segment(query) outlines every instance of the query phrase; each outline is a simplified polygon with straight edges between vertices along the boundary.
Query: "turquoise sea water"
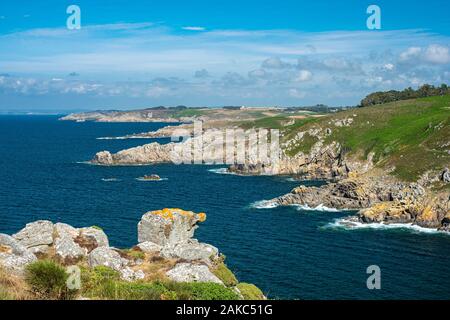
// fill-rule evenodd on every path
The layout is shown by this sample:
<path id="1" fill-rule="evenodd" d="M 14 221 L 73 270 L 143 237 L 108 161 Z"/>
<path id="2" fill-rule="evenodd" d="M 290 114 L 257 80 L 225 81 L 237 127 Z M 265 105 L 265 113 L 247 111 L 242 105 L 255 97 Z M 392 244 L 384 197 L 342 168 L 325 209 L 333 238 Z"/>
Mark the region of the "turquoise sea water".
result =
<path id="1" fill-rule="evenodd" d="M 62 122 L 53 116 L 0 116 L 0 232 L 11 234 L 22 228 L 28 222 L 40 219 L 65 222 L 79 227 L 94 225 L 101 226 L 109 236 L 111 244 L 118 247 L 128 247 L 137 243 L 136 225 L 144 212 L 165 207 L 178 207 L 208 214 L 207 221 L 201 225 L 196 234 L 200 240 L 217 246 L 227 257 L 227 263 L 241 281 L 256 283 L 270 298 L 311 299 L 381 299 L 385 298 L 404 299 L 450 299 L 450 235 L 420 232 L 406 229 L 370 229 L 348 230 L 331 226 L 334 220 L 350 213 L 303 210 L 296 207 L 257 209 L 252 206 L 255 202 L 286 193 L 299 184 L 284 177 L 245 177 L 211 172 L 219 166 L 184 165 L 180 166 L 167 164 L 150 166 L 120 167 L 93 166 L 79 163 L 90 159 L 97 151 L 108 150 L 115 151 L 153 141 L 165 142 L 165 139 L 133 140 L 99 140 L 95 138 L 107 136 L 119 136 L 158 129 L 164 124 L 144 124 L 84 123 Z M 368 290 L 366 286 L 366 267 L 376 264 L 381 268 L 381 290 Z M 136 181 L 137 177 L 155 173 L 168 180 L 148 182 Z M 304 184 L 317 185 L 321 183 L 311 181 Z"/>

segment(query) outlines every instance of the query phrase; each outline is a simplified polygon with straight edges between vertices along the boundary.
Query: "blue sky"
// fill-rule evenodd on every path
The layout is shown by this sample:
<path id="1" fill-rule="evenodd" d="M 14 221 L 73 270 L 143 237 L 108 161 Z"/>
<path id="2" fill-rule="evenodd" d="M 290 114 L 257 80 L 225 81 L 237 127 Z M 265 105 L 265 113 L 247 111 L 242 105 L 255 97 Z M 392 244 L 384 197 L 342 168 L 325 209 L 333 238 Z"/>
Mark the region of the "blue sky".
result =
<path id="1" fill-rule="evenodd" d="M 428 83 L 450 82 L 450 20 L 448 16 L 450 5 L 448 1 L 314 1 L 212 1 L 68 1 L 54 0 L 50 1 L 17 1 L 0 4 L 0 111 L 29 110 L 77 110 L 107 108 L 130 108 L 163 105 L 215 106 L 226 105 L 305 105 L 320 103 L 335 105 L 356 104 L 367 93 L 378 90 L 398 89 Z M 371 3 L 381 7 L 381 30 L 368 30 L 366 26 L 366 9 Z M 66 7 L 76 3 L 81 9 L 81 30 L 66 29 Z"/>

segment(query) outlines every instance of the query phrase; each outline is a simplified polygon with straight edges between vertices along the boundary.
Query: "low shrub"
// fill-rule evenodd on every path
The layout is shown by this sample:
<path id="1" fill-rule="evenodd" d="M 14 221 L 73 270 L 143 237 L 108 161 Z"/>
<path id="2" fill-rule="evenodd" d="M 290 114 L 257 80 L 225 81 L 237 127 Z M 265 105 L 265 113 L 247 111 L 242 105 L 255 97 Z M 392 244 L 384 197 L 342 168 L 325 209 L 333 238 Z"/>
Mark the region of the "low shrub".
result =
<path id="1" fill-rule="evenodd" d="M 245 300 L 261 300 L 265 299 L 263 292 L 257 287 L 253 284 L 245 283 L 240 283 L 236 285 Z"/>
<path id="2" fill-rule="evenodd" d="M 56 299 L 61 300 L 70 299 L 74 296 L 75 292 L 67 288 L 66 282 L 68 278 L 66 271 L 61 265 L 49 260 L 40 260 L 30 264 L 26 267 L 25 278 L 33 293 L 35 293 L 40 299 Z"/>
<path id="3" fill-rule="evenodd" d="M 238 281 L 235 276 L 227 266 L 222 262 L 221 262 L 215 266 L 212 270 L 213 273 L 227 286 L 236 286 L 238 282 Z"/>

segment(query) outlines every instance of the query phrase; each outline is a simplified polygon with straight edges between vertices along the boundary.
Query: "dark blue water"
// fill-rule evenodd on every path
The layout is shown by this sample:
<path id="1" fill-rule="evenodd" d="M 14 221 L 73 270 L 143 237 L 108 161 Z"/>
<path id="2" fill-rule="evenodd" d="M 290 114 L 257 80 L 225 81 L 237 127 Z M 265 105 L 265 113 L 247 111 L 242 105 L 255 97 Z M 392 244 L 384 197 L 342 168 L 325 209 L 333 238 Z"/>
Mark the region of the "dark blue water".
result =
<path id="1" fill-rule="evenodd" d="M 256 210 L 249 205 L 254 202 L 286 193 L 298 184 L 283 177 L 245 177 L 218 174 L 208 171 L 215 167 L 162 165 L 138 167 L 101 167 L 77 163 L 91 158 L 99 150 L 115 151 L 149 142 L 151 140 L 96 140 L 102 136 L 118 136 L 157 129 L 162 124 L 123 124 L 59 122 L 56 117 L 38 116 L 2 116 L 0 120 L 0 232 L 11 234 L 23 227 L 25 223 L 39 219 L 65 222 L 78 227 L 96 225 L 103 227 L 113 246 L 126 247 L 135 245 L 137 237 L 136 225 L 145 211 L 168 207 L 179 207 L 190 210 L 207 212 L 209 218 L 198 230 L 196 236 L 201 240 L 217 246 L 227 257 L 228 264 L 241 281 L 255 283 L 272 298 L 319 299 L 378 299 L 383 298 L 450 299 L 450 235 L 415 233 L 405 230 L 345 230 L 326 227 L 333 220 L 346 214 L 314 211 L 300 211 L 293 207 Z M 381 290 L 368 290 L 366 286 L 366 267 L 374 264 L 381 267 Z M 153 172 L 169 180 L 159 182 L 138 182 L 135 178 Z M 102 178 L 117 178 L 121 181 L 103 182 Z"/>

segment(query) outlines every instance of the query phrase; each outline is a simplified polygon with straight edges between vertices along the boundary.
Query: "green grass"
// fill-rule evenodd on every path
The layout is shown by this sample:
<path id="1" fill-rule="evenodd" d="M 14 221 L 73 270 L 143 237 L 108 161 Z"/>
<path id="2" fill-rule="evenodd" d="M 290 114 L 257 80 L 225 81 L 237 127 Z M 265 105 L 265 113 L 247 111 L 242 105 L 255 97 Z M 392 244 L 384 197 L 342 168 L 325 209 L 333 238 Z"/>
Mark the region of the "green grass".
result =
<path id="1" fill-rule="evenodd" d="M 205 114 L 205 112 L 204 110 L 194 109 L 185 109 L 175 112 L 173 115 L 173 117 L 177 118 L 186 117 L 191 117 L 200 116 Z"/>
<path id="2" fill-rule="evenodd" d="M 97 267 L 93 269 L 82 268 L 82 288 L 81 293 L 83 296 L 95 299 L 130 300 L 236 300 L 240 297 L 231 289 L 215 283 L 178 283 L 171 281 L 135 282 L 128 282 L 120 280 L 119 274 L 115 271 L 106 267 Z"/>
<path id="3" fill-rule="evenodd" d="M 25 279 L 33 292 L 42 299 L 55 299 L 60 300 L 71 299 L 75 293 L 67 288 L 66 282 L 68 278 L 68 275 L 62 266 L 50 260 L 41 260 L 32 263 L 27 266 L 26 269 Z"/>
<path id="4" fill-rule="evenodd" d="M 246 283 L 239 283 L 237 286 L 242 295 L 245 300 L 262 300 L 264 299 L 264 295 L 262 291 L 259 288 L 252 284 Z"/>
<path id="5" fill-rule="evenodd" d="M 222 262 L 213 268 L 212 272 L 227 286 L 235 286 L 238 282 L 238 281 L 233 273 L 228 268 L 223 262 Z"/>
<path id="6" fill-rule="evenodd" d="M 402 101 L 369 107 L 352 109 L 327 116 L 303 122 L 287 128 L 289 131 L 285 132 L 284 141 L 293 138 L 297 132 L 319 127 L 323 129 L 330 128 L 333 132 L 325 139 L 325 144 L 335 141 L 340 143 L 352 154 L 365 159 L 370 152 L 374 152 L 374 161 L 381 167 L 395 167 L 393 174 L 403 180 L 414 181 L 423 173 L 428 170 L 440 170 L 450 164 L 450 156 L 447 152 L 450 134 L 450 96 L 433 97 Z M 308 152 L 315 142 L 314 138 L 305 135 L 304 140 L 289 151 L 288 155 L 292 156 L 300 151 Z M 353 123 L 349 126 L 338 127 L 328 122 L 353 117 Z"/>

